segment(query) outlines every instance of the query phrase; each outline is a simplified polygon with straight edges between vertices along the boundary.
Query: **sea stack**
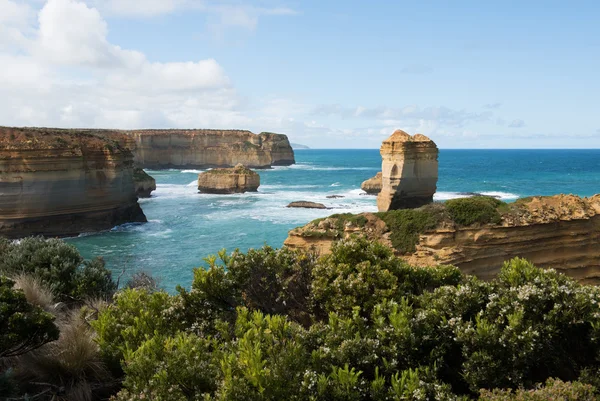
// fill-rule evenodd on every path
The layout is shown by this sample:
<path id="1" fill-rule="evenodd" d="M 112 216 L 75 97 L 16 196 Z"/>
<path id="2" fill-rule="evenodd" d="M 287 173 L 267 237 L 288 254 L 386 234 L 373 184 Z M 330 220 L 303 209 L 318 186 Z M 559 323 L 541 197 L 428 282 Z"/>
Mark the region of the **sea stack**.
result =
<path id="1" fill-rule="evenodd" d="M 133 154 L 114 141 L 88 131 L 35 128 L 14 128 L 0 127 L 0 235 L 10 238 L 19 238 L 32 235 L 57 236 L 68 236 L 107 229 L 129 222 L 145 222 L 146 218 L 137 201 L 133 177 Z"/>
<path id="2" fill-rule="evenodd" d="M 382 185 L 382 173 L 378 172 L 375 176 L 371 178 L 364 181 L 361 185 L 361 189 L 368 194 L 373 195 L 377 195 L 381 191 Z"/>
<path id="3" fill-rule="evenodd" d="M 154 178 L 148 174 L 141 168 L 135 166 L 133 175 L 136 193 L 139 198 L 147 198 L 151 197 L 151 193 L 156 190 L 156 182 Z"/>
<path id="4" fill-rule="evenodd" d="M 199 174 L 198 181 L 198 190 L 203 193 L 222 194 L 227 194 L 251 192 L 256 192 L 260 184 L 260 176 L 256 172 L 251 170 L 241 164 L 237 164 L 234 168 L 216 168 Z"/>
<path id="5" fill-rule="evenodd" d="M 390 137 L 383 142 L 380 151 L 382 158 L 382 188 L 377 199 L 378 210 L 382 212 L 399 209 L 420 207 L 433 201 L 433 196 L 436 190 L 438 175 L 438 149 L 435 143 L 426 136 L 419 134 L 412 136 L 401 130 L 396 130 Z"/>

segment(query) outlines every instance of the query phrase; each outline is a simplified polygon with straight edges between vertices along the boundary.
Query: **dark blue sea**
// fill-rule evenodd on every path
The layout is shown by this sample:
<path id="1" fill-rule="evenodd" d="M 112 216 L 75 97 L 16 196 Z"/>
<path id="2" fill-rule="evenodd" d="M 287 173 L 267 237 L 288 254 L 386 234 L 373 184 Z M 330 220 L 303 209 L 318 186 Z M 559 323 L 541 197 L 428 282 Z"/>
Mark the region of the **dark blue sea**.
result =
<path id="1" fill-rule="evenodd" d="M 103 256 L 110 268 L 118 272 L 125 268 L 127 275 L 137 270 L 144 270 L 159 278 L 163 287 L 171 292 L 177 284 L 190 286 L 193 268 L 204 265 L 203 258 L 224 248 L 229 251 L 260 247 L 265 244 L 280 248 L 289 230 L 317 218 L 336 213 L 376 211 L 376 197 L 362 194 L 360 187 L 362 181 L 375 175 L 381 169 L 381 158 L 378 150 L 297 150 L 295 165 L 260 171 L 261 185 L 258 192 L 238 195 L 207 195 L 197 193 L 196 181 L 199 170 L 147 170 L 156 179 L 158 187 L 152 198 L 139 201 L 149 221 L 141 225 L 124 225 L 107 232 L 83 235 L 68 240 L 86 257 Z M 478 193 L 497 196 L 508 202 L 527 196 L 566 193 L 589 196 L 600 192 L 600 150 L 440 150 L 438 191 L 434 199 L 441 201 L 462 196 L 466 193 Z M 288 203 L 300 200 L 317 201 L 332 208 L 328 210 L 290 209 L 285 207 Z M 341 199 L 327 199 L 326 195 L 343 195 Z"/>

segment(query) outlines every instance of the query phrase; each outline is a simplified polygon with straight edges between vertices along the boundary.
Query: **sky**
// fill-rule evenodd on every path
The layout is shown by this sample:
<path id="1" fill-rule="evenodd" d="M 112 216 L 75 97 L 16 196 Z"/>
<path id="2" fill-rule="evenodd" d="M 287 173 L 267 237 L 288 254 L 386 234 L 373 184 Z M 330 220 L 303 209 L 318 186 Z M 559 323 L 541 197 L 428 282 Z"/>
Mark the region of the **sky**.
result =
<path id="1" fill-rule="evenodd" d="M 471 1 L 239 0 L 0 0 L 0 125 L 105 128 L 201 128 L 244 129 L 285 133 L 291 141 L 315 148 L 377 148 L 396 128 L 429 136 L 442 148 L 600 148 L 600 1 L 507 0 Z"/>

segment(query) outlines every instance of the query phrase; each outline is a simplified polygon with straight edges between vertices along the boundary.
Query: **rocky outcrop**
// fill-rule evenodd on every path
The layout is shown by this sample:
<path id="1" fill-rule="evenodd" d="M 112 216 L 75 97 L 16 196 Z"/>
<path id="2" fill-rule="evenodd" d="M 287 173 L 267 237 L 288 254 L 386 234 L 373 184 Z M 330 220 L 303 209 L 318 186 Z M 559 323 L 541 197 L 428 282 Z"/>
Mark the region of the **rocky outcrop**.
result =
<path id="1" fill-rule="evenodd" d="M 371 178 L 364 181 L 361 185 L 361 189 L 367 193 L 367 194 L 376 195 L 381 191 L 382 185 L 382 172 L 378 172 L 375 176 Z"/>
<path id="2" fill-rule="evenodd" d="M 438 149 L 435 143 L 425 136 L 420 134 L 412 136 L 401 130 L 397 130 L 387 139 L 383 143 L 380 150 L 382 158 L 382 188 L 377 199 L 378 211 L 385 211 L 418 207 L 432 202 L 436 190 L 438 175 Z"/>
<path id="3" fill-rule="evenodd" d="M 229 167 L 242 164 L 250 168 L 269 168 L 275 165 L 290 165 L 295 163 L 294 154 L 286 135 L 269 133 L 254 134 L 250 131 L 234 130 L 174 130 L 145 130 L 110 132 L 105 133 L 133 152 L 137 166 L 144 168 L 158 169 L 169 168 L 196 168 Z"/>
<path id="4" fill-rule="evenodd" d="M 397 251 L 398 255 L 413 265 L 424 266 L 451 264 L 460 268 L 463 272 L 487 279 L 496 275 L 505 261 L 515 257 L 524 257 L 540 267 L 555 269 L 585 283 L 600 284 L 600 195 L 584 199 L 571 195 L 559 195 L 551 197 L 537 197 L 520 200 L 513 204 L 502 206 L 500 223 L 461 227 L 451 221 L 443 220 L 436 227 L 417 234 L 415 249 L 404 253 Z M 326 254 L 334 241 L 356 234 L 394 246 L 394 229 L 385 222 L 387 213 L 365 213 L 360 215 L 340 215 L 317 221 L 291 231 L 284 244 L 290 248 L 305 249 L 313 247 Z"/>
<path id="5" fill-rule="evenodd" d="M 320 203 L 307 201 L 294 201 L 287 205 L 287 208 L 300 208 L 321 209 L 326 209 L 328 208 L 324 205 Z"/>
<path id="6" fill-rule="evenodd" d="M 60 236 L 69 236 L 106 229 L 128 222 L 145 222 L 146 218 L 137 202 L 133 179 L 133 157 L 130 151 L 111 140 L 88 131 L 0 127 L 0 235 L 12 238 L 18 238 L 31 235 Z"/>
<path id="7" fill-rule="evenodd" d="M 133 175 L 135 188 L 136 193 L 139 198 L 146 198 L 150 197 L 152 192 L 156 190 L 156 182 L 154 178 L 148 174 L 142 169 L 135 166 Z"/>
<path id="8" fill-rule="evenodd" d="M 198 181 L 198 190 L 204 193 L 223 194 L 227 194 L 251 192 L 256 192 L 260 184 L 260 176 L 255 172 L 247 168 L 240 164 L 232 168 L 216 168 L 199 174 Z"/>

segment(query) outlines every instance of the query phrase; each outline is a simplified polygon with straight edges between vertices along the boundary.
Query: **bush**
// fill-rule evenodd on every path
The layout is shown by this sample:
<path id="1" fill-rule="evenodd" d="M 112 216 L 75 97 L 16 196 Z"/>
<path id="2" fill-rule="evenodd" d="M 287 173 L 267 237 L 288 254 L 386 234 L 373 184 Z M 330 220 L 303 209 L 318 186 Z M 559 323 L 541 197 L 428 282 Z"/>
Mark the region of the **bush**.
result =
<path id="1" fill-rule="evenodd" d="M 470 226 L 474 224 L 498 224 L 501 220 L 501 216 L 497 208 L 505 203 L 493 197 L 479 196 L 475 196 L 467 198 L 462 198 L 449 200 L 445 202 L 446 208 L 454 222 L 460 226 Z"/>
<path id="2" fill-rule="evenodd" d="M 516 391 L 510 390 L 500 390 L 496 389 L 492 391 L 482 389 L 479 400 L 482 401 L 546 401 L 550 400 L 573 401 L 592 401 L 597 399 L 594 393 L 595 387 L 577 382 L 562 382 L 561 380 L 549 379 L 545 385 L 532 390 L 526 390 L 520 389 Z"/>
<path id="3" fill-rule="evenodd" d="M 127 289 L 116 294 L 114 302 L 99 313 L 97 320 L 91 322 L 92 327 L 97 331 L 97 341 L 105 361 L 113 373 L 120 373 L 120 364 L 127 353 L 137 350 L 143 343 L 157 335 L 165 337 L 173 335 L 178 332 L 182 323 L 176 314 L 179 298 L 171 296 L 164 292 L 156 292 L 152 293 L 142 290 Z"/>
<path id="4" fill-rule="evenodd" d="M 217 381 L 220 377 L 220 372 L 216 350 L 216 343 L 208 339 L 204 339 L 192 334 L 184 334 L 180 333 L 173 337 L 154 336 L 145 342 L 135 351 L 128 350 L 125 359 L 124 369 L 126 377 L 123 383 L 123 389 L 115 399 L 120 400 L 145 399 L 159 401 L 185 400 L 200 399 L 206 394 L 214 393 L 217 388 Z"/>
<path id="5" fill-rule="evenodd" d="M 30 305 L 22 291 L 13 289 L 14 282 L 0 275 L 0 358 L 16 356 L 24 354 L 40 347 L 49 342 L 57 339 L 59 334 L 58 328 L 54 324 L 54 316 L 44 311 L 39 307 Z"/>
<path id="6" fill-rule="evenodd" d="M 24 238 L 18 242 L 3 242 L 0 246 L 0 273 L 9 276 L 16 276 L 22 274 L 32 275 L 39 278 L 44 285 L 52 289 L 58 298 L 64 300 L 79 300 L 91 296 L 100 296 L 109 298 L 117 287 L 112 280 L 110 271 L 105 268 L 103 260 L 99 259 L 85 262 L 75 247 L 57 239 L 44 239 L 40 237 Z"/>

